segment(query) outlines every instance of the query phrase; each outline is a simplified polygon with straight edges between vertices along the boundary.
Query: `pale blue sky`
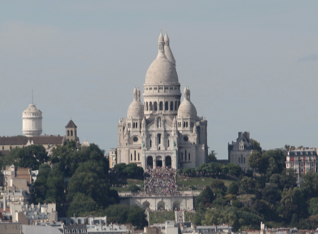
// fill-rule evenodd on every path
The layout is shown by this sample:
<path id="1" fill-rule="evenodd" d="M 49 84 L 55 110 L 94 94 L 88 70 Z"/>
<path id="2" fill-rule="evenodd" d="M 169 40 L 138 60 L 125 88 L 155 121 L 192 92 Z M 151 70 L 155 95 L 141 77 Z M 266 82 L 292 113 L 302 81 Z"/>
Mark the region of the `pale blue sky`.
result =
<path id="1" fill-rule="evenodd" d="M 186 85 L 190 87 L 192 101 L 196 106 L 199 115 L 208 118 L 208 146 L 217 152 L 219 158 L 227 158 L 227 143 L 236 139 L 238 131 L 251 131 L 251 137 L 261 142 L 261 146 L 266 149 L 281 147 L 286 144 L 318 147 L 316 133 L 318 129 L 317 123 L 318 49 L 318 1 L 184 1 L 77 1 L 0 1 L 0 68 L 1 114 L 0 135 L 16 135 L 22 133 L 21 113 L 31 101 L 31 90 L 34 90 L 35 104 L 43 111 L 43 128 L 45 134 L 64 134 L 64 127 L 71 117 L 77 125 L 80 139 L 95 143 L 106 150 L 117 145 L 117 124 L 119 117 L 125 117 L 128 107 L 132 100 L 132 91 L 135 86 L 142 88 L 147 70 L 157 53 L 157 41 L 160 30 L 168 31 L 171 42 L 171 47 L 177 62 L 177 70 L 182 88 Z"/>

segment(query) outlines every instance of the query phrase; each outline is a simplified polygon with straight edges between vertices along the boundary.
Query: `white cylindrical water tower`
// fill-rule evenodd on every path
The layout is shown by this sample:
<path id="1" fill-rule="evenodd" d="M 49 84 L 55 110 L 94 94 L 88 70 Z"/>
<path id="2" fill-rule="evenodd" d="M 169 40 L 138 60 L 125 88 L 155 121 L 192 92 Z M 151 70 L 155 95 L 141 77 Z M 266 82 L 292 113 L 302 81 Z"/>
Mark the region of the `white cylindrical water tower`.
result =
<path id="1" fill-rule="evenodd" d="M 28 137 L 32 137 L 41 135 L 42 131 L 42 113 L 34 104 L 30 104 L 28 108 L 22 112 L 22 130 L 24 135 Z"/>

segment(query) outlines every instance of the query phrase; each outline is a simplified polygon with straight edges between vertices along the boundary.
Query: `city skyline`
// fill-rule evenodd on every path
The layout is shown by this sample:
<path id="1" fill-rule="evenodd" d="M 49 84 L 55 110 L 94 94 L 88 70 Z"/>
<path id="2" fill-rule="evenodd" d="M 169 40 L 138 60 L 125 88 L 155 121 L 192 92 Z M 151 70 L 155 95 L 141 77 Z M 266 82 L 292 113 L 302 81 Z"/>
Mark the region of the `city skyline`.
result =
<path id="1" fill-rule="evenodd" d="M 318 34 L 315 29 L 318 25 L 317 14 L 318 3 L 313 1 L 304 2 L 290 1 L 276 2 L 261 1 L 255 4 L 247 1 L 234 2 L 203 1 L 199 3 L 178 1 L 173 2 L 147 3 L 142 1 L 138 4 L 128 3 L 124 4 L 99 1 L 90 2 L 80 1 L 45 3 L 34 0 L 34 4 L 20 3 L 18 8 L 14 3 L 6 2 L 0 10 L 0 76 L 3 84 L 1 89 L 2 123 L 0 127 L 0 136 L 22 135 L 22 112 L 32 101 L 31 92 L 34 91 L 34 103 L 43 113 L 43 134 L 65 134 L 65 126 L 72 117 L 78 128 L 78 132 L 81 142 L 85 139 L 98 145 L 106 151 L 117 146 L 117 122 L 123 116 L 132 100 L 132 88 L 138 86 L 142 89 L 147 69 L 156 56 L 157 40 L 160 30 L 169 34 L 171 47 L 175 55 L 181 90 L 186 86 L 190 87 L 192 100 L 201 116 L 205 116 L 208 121 L 208 146 L 217 152 L 217 158 L 227 158 L 227 143 L 237 140 L 237 132 L 249 131 L 252 138 L 260 142 L 264 149 L 282 147 L 286 144 L 317 147 L 315 136 L 316 125 L 315 116 L 318 112 L 315 108 L 316 91 L 318 68 Z"/>

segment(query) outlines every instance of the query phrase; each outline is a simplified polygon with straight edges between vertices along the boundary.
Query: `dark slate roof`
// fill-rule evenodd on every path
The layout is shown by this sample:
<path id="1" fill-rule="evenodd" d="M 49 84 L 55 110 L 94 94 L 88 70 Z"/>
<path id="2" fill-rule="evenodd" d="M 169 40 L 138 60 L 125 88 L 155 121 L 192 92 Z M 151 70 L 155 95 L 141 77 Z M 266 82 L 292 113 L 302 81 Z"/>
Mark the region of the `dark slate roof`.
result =
<path id="1" fill-rule="evenodd" d="M 289 152 L 289 156 L 303 157 L 308 156 L 317 156 L 317 152 L 316 151 L 312 149 L 313 150 L 292 150 Z"/>
<path id="2" fill-rule="evenodd" d="M 250 138 L 250 133 L 248 132 L 243 132 L 245 133 L 240 132 L 238 133 L 238 137 L 236 141 L 237 142 L 232 142 L 232 144 L 229 144 L 229 150 L 239 150 L 239 144 L 242 140 L 244 143 L 244 150 L 253 150 L 253 144 Z"/>
<path id="3" fill-rule="evenodd" d="M 17 136 L 5 137 L 0 137 L 0 145 L 26 145 L 28 141 L 28 140 L 33 141 L 33 143 L 37 145 L 48 144 L 62 144 L 64 140 L 64 138 L 63 136 L 55 135 L 56 136 L 50 135 L 45 135 L 41 136 L 35 137 Z"/>
<path id="4" fill-rule="evenodd" d="M 67 123 L 66 128 L 77 128 L 77 127 L 73 121 L 74 120 L 70 120 L 68 124 Z"/>

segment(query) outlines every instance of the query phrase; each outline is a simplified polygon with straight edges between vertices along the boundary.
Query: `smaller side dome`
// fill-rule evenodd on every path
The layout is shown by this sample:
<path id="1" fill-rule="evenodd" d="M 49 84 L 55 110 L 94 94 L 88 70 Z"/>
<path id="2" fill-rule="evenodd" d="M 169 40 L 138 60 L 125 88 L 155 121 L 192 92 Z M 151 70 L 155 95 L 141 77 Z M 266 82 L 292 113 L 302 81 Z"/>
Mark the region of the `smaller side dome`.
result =
<path id="1" fill-rule="evenodd" d="M 197 116 L 197 111 L 194 105 L 190 100 L 190 90 L 187 88 L 185 88 L 184 91 L 184 99 L 180 105 L 178 111 L 178 118 L 185 117 L 189 117 L 196 118 Z"/>
<path id="2" fill-rule="evenodd" d="M 144 115 L 144 107 L 142 103 L 140 101 L 140 90 L 135 88 L 133 93 L 134 95 L 134 99 L 132 103 L 130 105 L 127 112 L 127 118 L 132 118 L 143 117 Z"/>

